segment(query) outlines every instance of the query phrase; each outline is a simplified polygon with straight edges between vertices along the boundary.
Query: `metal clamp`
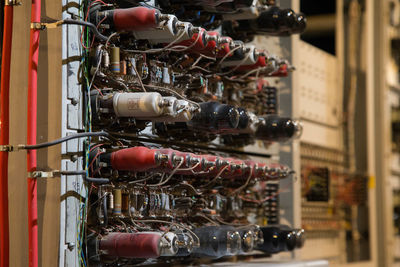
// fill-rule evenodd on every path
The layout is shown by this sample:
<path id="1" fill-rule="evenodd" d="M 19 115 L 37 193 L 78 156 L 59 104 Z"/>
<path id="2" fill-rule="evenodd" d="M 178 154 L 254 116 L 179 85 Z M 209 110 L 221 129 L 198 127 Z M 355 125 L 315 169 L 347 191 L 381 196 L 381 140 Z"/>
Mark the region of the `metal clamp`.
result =
<path id="1" fill-rule="evenodd" d="M 10 145 L 0 145 L 0 152 L 11 152 L 15 151 L 14 148 L 14 146 Z"/>
<path id="2" fill-rule="evenodd" d="M 15 6 L 23 4 L 19 1 L 17 0 L 5 0 L 5 5 L 8 6 Z"/>
<path id="3" fill-rule="evenodd" d="M 33 22 L 32 21 L 30 29 L 43 30 L 52 28 L 56 28 L 64 23 L 64 21 L 62 20 L 51 23 L 37 22 Z"/>
<path id="4" fill-rule="evenodd" d="M 28 172 L 28 177 L 31 178 L 53 178 L 58 177 L 60 176 L 60 172 L 59 170 L 55 170 L 53 171 L 47 171 L 49 172 L 42 171 L 38 171 Z"/>

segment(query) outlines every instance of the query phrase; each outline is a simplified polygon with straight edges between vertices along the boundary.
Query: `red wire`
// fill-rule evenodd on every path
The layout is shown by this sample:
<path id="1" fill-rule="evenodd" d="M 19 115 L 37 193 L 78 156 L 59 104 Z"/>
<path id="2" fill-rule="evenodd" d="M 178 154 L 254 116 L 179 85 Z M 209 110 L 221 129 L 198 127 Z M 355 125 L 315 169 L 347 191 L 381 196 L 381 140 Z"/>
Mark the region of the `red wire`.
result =
<path id="1" fill-rule="evenodd" d="M 98 91 L 101 96 L 104 96 L 99 88 L 93 84 L 93 87 Z"/>
<path id="2" fill-rule="evenodd" d="M 93 1 L 92 1 L 88 7 L 85 17 L 84 21 L 87 21 L 89 13 L 91 7 L 94 3 L 99 2 L 103 4 L 104 5 L 106 5 L 106 3 L 100 0 L 95 0 Z M 83 43 L 83 35 L 86 28 L 86 26 L 83 26 L 80 38 L 81 45 L 86 49 L 90 49 L 91 45 L 90 47 L 86 47 Z M 98 27 L 101 23 L 102 22 L 103 22 L 105 18 L 99 23 L 100 24 L 96 26 Z"/>
<path id="3" fill-rule="evenodd" d="M 11 49 L 12 43 L 13 15 L 13 5 L 6 5 L 4 8 L 4 27 L 3 38 L 1 78 L 0 123 L 0 145 L 9 145 L 9 98 L 10 76 Z M 8 152 L 0 152 L 0 267 L 9 267 L 9 224 L 8 201 Z"/>
<path id="4" fill-rule="evenodd" d="M 39 43 L 40 31 L 35 29 L 30 29 L 30 36 L 29 60 L 28 67 L 28 85 L 27 132 L 27 144 L 30 145 L 36 144 L 37 126 L 37 74 L 39 50 Z M 37 205 L 37 182 L 35 178 L 28 178 L 28 221 L 29 243 L 29 267 L 38 267 L 38 228 Z M 41 0 L 32 0 L 31 11 L 31 23 L 40 22 L 41 16 Z M 37 165 L 36 150 L 27 150 L 27 171 L 32 172 L 36 170 Z"/>

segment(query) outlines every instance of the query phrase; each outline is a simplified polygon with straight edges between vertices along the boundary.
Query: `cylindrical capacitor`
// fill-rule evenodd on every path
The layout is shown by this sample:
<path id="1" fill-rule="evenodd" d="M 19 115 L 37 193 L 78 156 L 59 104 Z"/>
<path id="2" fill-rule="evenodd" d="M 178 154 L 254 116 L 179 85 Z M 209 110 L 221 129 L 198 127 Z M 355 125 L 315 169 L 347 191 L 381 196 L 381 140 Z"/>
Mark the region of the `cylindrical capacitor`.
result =
<path id="1" fill-rule="evenodd" d="M 120 51 L 119 47 L 111 47 L 111 71 L 118 74 L 120 73 Z"/>
<path id="2" fill-rule="evenodd" d="M 133 31 L 146 30 L 157 27 L 159 22 L 159 12 L 155 9 L 148 8 L 144 7 L 132 7 L 134 8 L 120 9 L 115 9 L 103 11 L 98 13 L 98 22 L 103 21 L 108 24 L 113 28 L 118 31 Z"/>
<path id="3" fill-rule="evenodd" d="M 107 50 L 103 50 L 103 57 L 102 61 L 105 68 L 109 68 L 110 64 L 110 59 L 109 54 Z"/>
<path id="4" fill-rule="evenodd" d="M 169 68 L 167 67 L 163 67 L 163 76 L 162 80 L 164 84 L 169 84 L 172 82 L 170 81 Z"/>
<path id="5" fill-rule="evenodd" d="M 137 71 L 136 60 L 133 56 L 132 58 L 129 58 L 129 74 L 132 75 L 136 76 L 138 74 L 135 72 Z M 136 68 L 136 71 L 135 70 Z"/>
<path id="6" fill-rule="evenodd" d="M 256 138 L 262 140 L 269 141 L 273 141 L 284 142 L 289 140 L 292 138 L 301 136 L 302 127 L 300 123 L 289 118 L 281 117 L 274 115 L 267 115 L 269 116 L 259 117 L 262 119 L 262 123 L 260 123 L 258 128 L 256 132 Z"/>
<path id="7" fill-rule="evenodd" d="M 136 147 L 122 149 L 111 153 L 111 167 L 115 170 L 119 170 L 134 171 L 138 172 L 145 171 L 158 167 L 155 156 L 156 150 L 147 148 L 140 146 Z"/>
<path id="8" fill-rule="evenodd" d="M 108 209 L 109 213 L 113 213 L 112 212 L 114 209 L 114 196 L 112 192 L 108 192 L 107 197 Z"/>
<path id="9" fill-rule="evenodd" d="M 121 117 L 131 117 L 139 119 L 142 118 L 156 117 L 162 114 L 163 110 L 162 108 L 163 104 L 163 100 L 162 96 L 158 93 L 152 92 L 146 92 L 144 93 L 118 93 L 114 94 L 113 99 L 113 106 L 116 116 Z"/>
<path id="10" fill-rule="evenodd" d="M 122 190 L 118 188 L 113 190 L 114 200 L 114 202 L 113 215 L 121 215 L 122 213 Z"/>
<path id="11" fill-rule="evenodd" d="M 176 243 L 177 238 L 175 234 L 171 232 L 166 233 L 166 234 L 158 232 L 148 232 L 126 233 L 122 233 L 112 232 L 102 237 L 99 241 L 99 248 L 102 253 L 112 257 L 131 258 L 140 258 L 144 259 L 151 258 L 157 258 L 161 256 L 174 256 L 178 250 Z"/>

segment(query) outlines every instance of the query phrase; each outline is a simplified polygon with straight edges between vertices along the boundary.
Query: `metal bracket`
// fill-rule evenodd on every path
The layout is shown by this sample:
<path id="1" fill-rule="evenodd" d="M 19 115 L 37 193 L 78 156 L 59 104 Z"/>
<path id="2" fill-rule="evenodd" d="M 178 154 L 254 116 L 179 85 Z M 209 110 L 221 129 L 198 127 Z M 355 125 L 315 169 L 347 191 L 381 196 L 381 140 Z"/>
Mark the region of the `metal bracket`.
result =
<path id="1" fill-rule="evenodd" d="M 10 145 L 0 145 L 0 152 L 11 152 L 15 151 L 14 148 L 14 146 Z"/>
<path id="2" fill-rule="evenodd" d="M 60 172 L 59 170 L 56 170 L 52 171 L 47 171 L 49 172 L 42 171 L 38 171 L 28 172 L 28 177 L 31 178 L 51 178 L 60 177 Z"/>
<path id="3" fill-rule="evenodd" d="M 20 1 L 16 0 L 5 0 L 5 5 L 8 6 L 13 6 L 22 5 L 22 3 Z"/>
<path id="4" fill-rule="evenodd" d="M 64 23 L 64 21 L 62 20 L 51 23 L 37 22 L 33 22 L 32 21 L 30 29 L 43 30 L 52 28 L 56 28 Z"/>

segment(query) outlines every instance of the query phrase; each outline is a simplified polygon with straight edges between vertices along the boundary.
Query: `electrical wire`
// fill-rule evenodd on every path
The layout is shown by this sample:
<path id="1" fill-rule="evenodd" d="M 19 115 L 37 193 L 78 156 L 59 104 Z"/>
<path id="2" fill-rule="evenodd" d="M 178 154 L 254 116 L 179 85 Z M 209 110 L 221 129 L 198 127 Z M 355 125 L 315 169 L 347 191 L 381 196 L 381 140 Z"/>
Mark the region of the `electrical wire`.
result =
<path id="1" fill-rule="evenodd" d="M 91 29 L 93 33 L 96 37 L 102 41 L 106 41 L 110 38 L 105 36 L 100 33 L 95 25 L 89 22 L 80 20 L 69 19 L 65 19 L 61 21 L 63 25 L 64 24 L 77 25 L 85 26 Z"/>
<path id="2" fill-rule="evenodd" d="M 116 139 L 112 137 L 109 133 L 105 132 L 82 132 L 84 133 L 80 133 L 74 134 L 57 139 L 53 141 L 38 144 L 34 145 L 19 145 L 18 147 L 19 149 L 32 150 L 44 148 L 56 145 L 73 139 L 88 137 L 104 137 L 110 140 L 111 140 L 115 141 Z"/>
<path id="3" fill-rule="evenodd" d="M 173 94 L 181 99 L 185 100 L 191 103 L 197 107 L 199 111 L 201 109 L 200 105 L 198 103 L 188 99 L 177 92 L 171 89 L 164 87 L 152 85 L 148 85 L 146 84 L 143 86 L 148 87 L 157 90 L 165 91 Z"/>
<path id="4" fill-rule="evenodd" d="M 213 184 L 219 179 L 221 174 L 229 167 L 229 165 L 225 165 L 227 166 L 224 166 L 212 180 L 205 185 L 201 187 L 204 187 L 202 188 L 207 187 Z"/>
<path id="5" fill-rule="evenodd" d="M 239 193 L 245 188 L 247 187 L 252 177 L 253 171 L 251 168 L 247 179 L 244 185 L 241 186 L 230 193 L 230 195 L 233 195 Z"/>
<path id="6" fill-rule="evenodd" d="M 147 185 L 147 186 L 152 187 L 156 187 L 166 184 L 172 177 L 177 171 L 179 168 L 184 162 L 183 158 L 178 165 L 174 168 L 170 174 L 165 180 L 160 182 L 156 184 Z"/>

